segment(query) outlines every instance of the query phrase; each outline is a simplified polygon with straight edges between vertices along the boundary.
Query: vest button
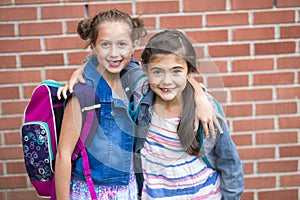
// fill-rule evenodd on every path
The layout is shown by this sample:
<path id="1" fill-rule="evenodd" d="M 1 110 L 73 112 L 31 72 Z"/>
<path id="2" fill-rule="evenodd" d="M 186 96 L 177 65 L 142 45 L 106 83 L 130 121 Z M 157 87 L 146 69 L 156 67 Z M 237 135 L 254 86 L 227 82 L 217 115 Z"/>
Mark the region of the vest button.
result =
<path id="1" fill-rule="evenodd" d="M 115 112 L 113 111 L 111 111 L 111 115 L 114 116 L 115 114 Z"/>

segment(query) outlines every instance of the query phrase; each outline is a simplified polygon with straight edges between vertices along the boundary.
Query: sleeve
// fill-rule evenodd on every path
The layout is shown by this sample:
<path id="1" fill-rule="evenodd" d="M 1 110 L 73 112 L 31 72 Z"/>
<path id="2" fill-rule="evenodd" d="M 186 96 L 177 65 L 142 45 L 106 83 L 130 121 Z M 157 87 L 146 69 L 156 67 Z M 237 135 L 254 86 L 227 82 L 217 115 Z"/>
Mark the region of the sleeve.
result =
<path id="1" fill-rule="evenodd" d="M 227 123 L 222 122 L 222 128 L 224 133 L 219 135 L 218 141 L 216 143 L 214 151 L 215 157 L 215 166 L 220 176 L 220 187 L 223 198 L 223 200 L 239 200 L 241 195 L 244 190 L 244 183 L 243 164 L 240 159 L 235 145 L 230 135 L 229 129 Z M 219 113 L 224 115 L 223 111 L 219 103 L 215 99 L 214 101 Z"/>

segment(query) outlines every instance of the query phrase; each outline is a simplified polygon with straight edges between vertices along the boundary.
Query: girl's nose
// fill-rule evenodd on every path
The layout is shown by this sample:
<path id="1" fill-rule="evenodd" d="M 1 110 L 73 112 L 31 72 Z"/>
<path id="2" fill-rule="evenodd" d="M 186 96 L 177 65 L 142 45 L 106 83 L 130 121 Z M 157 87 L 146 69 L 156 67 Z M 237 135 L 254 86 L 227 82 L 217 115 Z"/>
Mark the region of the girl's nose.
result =
<path id="1" fill-rule="evenodd" d="M 118 52 L 119 52 L 117 47 L 114 45 L 112 45 L 111 49 L 110 56 L 114 57 L 118 56 Z"/>
<path id="2" fill-rule="evenodd" d="M 172 76 L 168 73 L 166 73 L 163 77 L 162 81 L 161 82 L 166 85 L 173 83 L 172 82 Z"/>

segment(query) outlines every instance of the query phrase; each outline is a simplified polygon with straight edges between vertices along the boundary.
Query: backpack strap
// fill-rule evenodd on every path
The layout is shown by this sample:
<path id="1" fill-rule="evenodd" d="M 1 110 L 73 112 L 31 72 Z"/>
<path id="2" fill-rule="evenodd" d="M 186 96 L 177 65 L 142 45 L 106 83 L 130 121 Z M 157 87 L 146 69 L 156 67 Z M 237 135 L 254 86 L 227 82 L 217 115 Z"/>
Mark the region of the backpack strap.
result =
<path id="1" fill-rule="evenodd" d="M 82 157 L 84 170 L 84 174 L 89 190 L 92 200 L 97 200 L 97 196 L 92 178 L 88 157 L 86 149 L 93 137 L 96 132 L 99 123 L 94 123 L 98 115 L 97 112 L 101 106 L 100 101 L 98 97 L 93 89 L 87 85 L 81 84 L 76 84 L 74 87 L 74 94 L 78 99 L 81 108 L 82 114 L 82 127 L 80 137 L 77 143 L 72 156 L 72 161 L 75 161 L 80 153 Z"/>
<path id="2" fill-rule="evenodd" d="M 200 124 L 199 129 L 199 137 L 200 151 L 204 152 L 204 156 L 203 154 L 202 159 L 209 168 L 214 169 L 214 168 L 210 162 L 205 154 L 204 149 L 204 144 L 203 146 L 204 139 L 203 139 L 204 137 L 202 124 Z"/>

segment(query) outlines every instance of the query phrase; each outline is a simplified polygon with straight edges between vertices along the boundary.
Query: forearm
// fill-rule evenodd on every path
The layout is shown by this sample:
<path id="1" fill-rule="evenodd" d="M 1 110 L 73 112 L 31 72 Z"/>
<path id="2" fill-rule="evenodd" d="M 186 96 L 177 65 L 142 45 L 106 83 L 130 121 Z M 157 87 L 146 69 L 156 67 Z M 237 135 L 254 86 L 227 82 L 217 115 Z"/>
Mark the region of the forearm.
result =
<path id="1" fill-rule="evenodd" d="M 194 89 L 195 93 L 195 96 L 201 96 L 205 97 L 205 93 L 203 89 L 199 83 L 200 82 L 197 82 L 194 78 L 190 77 L 192 78 L 188 78 L 188 80 Z"/>
<path id="2" fill-rule="evenodd" d="M 62 155 L 62 154 L 58 152 L 56 158 L 55 177 L 55 187 L 57 200 L 63 200 L 70 199 L 70 187 L 71 167 L 71 156 Z"/>

